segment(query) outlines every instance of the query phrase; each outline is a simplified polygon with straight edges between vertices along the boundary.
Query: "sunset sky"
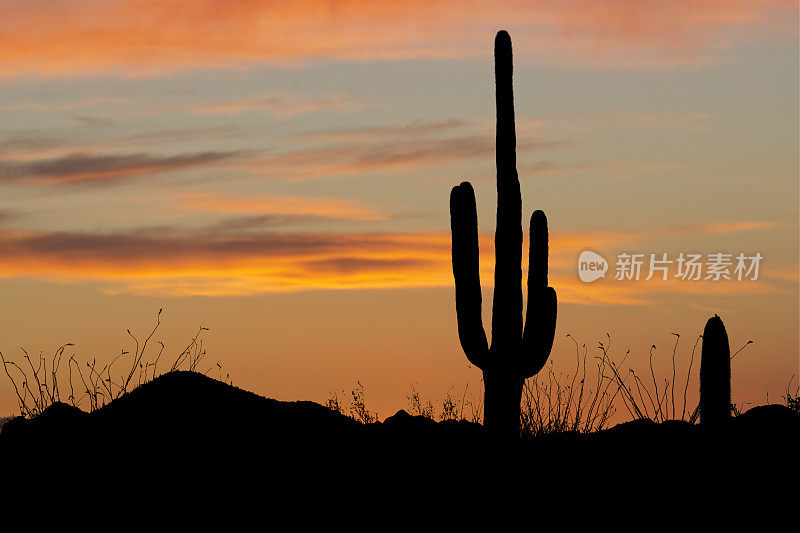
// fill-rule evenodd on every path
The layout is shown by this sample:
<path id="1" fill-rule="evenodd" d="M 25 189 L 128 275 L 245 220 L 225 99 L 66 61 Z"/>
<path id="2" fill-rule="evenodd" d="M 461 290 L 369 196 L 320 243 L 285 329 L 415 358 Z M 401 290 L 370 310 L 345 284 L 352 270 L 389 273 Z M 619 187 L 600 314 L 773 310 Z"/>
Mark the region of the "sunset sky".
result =
<path id="1" fill-rule="evenodd" d="M 567 333 L 594 348 L 609 332 L 617 355 L 631 351 L 627 364 L 644 370 L 654 343 L 656 372 L 671 374 L 672 332 L 679 333 L 678 368 L 685 370 L 693 343 L 714 312 L 724 319 L 734 351 L 750 339 L 755 342 L 732 362 L 734 403 L 778 401 L 798 367 L 798 14 L 796 1 L 677 0 L 583 1 L 122 1 L 2 1 L 0 10 L 0 352 L 17 360 L 21 349 L 49 354 L 68 341 L 79 360 L 107 360 L 133 345 L 126 329 L 143 339 L 163 306 L 162 325 L 155 337 L 176 355 L 200 326 L 206 326 L 207 367 L 220 362 L 235 384 L 268 397 L 325 401 L 330 393 L 364 383 L 368 403 L 383 418 L 406 406 L 410 385 L 437 403 L 447 389 L 480 391 L 480 372 L 469 368 L 457 338 L 450 251 L 448 192 L 461 181 L 470 180 L 477 195 L 485 324 L 490 329 L 495 212 L 493 36 L 507 28 L 514 43 L 518 162 L 526 221 L 535 208 L 547 212 L 550 228 L 550 283 L 559 295 L 559 317 L 552 359 L 557 369 L 572 369 L 576 354 Z M 619 253 L 762 254 L 759 279 L 711 281 L 670 280 L 614 280 L 614 261 Z M 598 252 L 612 263 L 606 279 L 584 284 L 578 277 L 577 258 L 584 249 Z M 0 416 L 17 411 L 13 388 L 0 378 Z M 697 403 L 696 365 L 688 390 Z"/>

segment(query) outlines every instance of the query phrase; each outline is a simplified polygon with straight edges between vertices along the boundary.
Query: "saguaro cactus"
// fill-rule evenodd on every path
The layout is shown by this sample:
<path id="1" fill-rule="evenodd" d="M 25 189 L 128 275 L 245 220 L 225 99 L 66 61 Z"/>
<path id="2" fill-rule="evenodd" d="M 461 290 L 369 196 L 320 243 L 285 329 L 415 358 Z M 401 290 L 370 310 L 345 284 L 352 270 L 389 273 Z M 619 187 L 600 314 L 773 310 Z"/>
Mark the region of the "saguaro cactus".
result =
<path id="1" fill-rule="evenodd" d="M 701 357 L 700 380 L 700 418 L 702 424 L 715 425 L 723 423 L 730 417 L 731 385 L 730 349 L 726 329 L 721 319 L 716 315 L 708 320 L 704 330 Z"/>
<path id="2" fill-rule="evenodd" d="M 496 153 L 498 203 L 495 239 L 495 283 L 493 299 L 492 344 L 489 348 L 482 321 L 477 218 L 474 190 L 468 181 L 453 188 L 450 198 L 453 267 L 456 289 L 456 304 L 459 339 L 469 361 L 483 371 L 485 392 L 484 411 L 484 424 L 491 433 L 519 437 L 521 395 L 524 380 L 538 373 L 544 365 L 551 351 L 555 332 L 557 301 L 555 290 L 548 286 L 548 240 L 547 219 L 542 211 L 535 211 L 531 217 L 528 283 L 528 305 L 524 328 L 522 320 L 522 211 L 520 185 L 516 168 L 516 148 L 512 79 L 512 53 L 510 37 L 506 31 L 499 31 L 495 40 L 496 105 L 497 109 Z"/>

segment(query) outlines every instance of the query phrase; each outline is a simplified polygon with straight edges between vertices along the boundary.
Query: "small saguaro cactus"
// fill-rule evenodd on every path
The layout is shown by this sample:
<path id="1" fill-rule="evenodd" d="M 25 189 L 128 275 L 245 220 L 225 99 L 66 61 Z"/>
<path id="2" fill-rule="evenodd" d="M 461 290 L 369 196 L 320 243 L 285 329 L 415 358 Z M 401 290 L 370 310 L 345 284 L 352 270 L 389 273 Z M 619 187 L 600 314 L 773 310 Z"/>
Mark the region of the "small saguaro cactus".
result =
<path id="1" fill-rule="evenodd" d="M 528 281 L 528 304 L 524 328 L 522 316 L 522 206 L 520 185 L 516 168 L 516 141 L 513 103 L 511 38 L 506 31 L 499 31 L 495 40 L 496 107 L 497 111 L 496 156 L 498 201 L 495 240 L 495 284 L 493 297 L 492 342 L 489 348 L 482 320 L 477 217 L 474 190 L 468 181 L 453 188 L 450 198 L 453 267 L 456 289 L 456 308 L 460 343 L 469 361 L 482 370 L 484 378 L 484 424 L 491 434 L 519 437 L 520 407 L 523 382 L 539 372 L 547 360 L 553 345 L 556 321 L 557 299 L 554 289 L 548 286 L 548 240 L 547 219 L 542 211 L 535 211 L 531 218 Z"/>
<path id="2" fill-rule="evenodd" d="M 702 424 L 717 425 L 725 422 L 730 417 L 731 385 L 730 351 L 728 338 L 725 327 L 721 319 L 716 315 L 707 321 L 703 334 L 700 375 L 700 418 Z"/>

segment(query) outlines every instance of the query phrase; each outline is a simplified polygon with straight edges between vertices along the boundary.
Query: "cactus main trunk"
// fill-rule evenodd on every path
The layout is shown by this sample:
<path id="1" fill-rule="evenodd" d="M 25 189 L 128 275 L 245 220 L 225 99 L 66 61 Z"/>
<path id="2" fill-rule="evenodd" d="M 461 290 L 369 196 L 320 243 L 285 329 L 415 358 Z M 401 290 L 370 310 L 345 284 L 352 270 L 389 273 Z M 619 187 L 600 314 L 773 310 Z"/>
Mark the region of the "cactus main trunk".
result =
<path id="1" fill-rule="evenodd" d="M 716 315 L 708 320 L 704 330 L 701 357 L 700 380 L 700 418 L 702 424 L 716 426 L 724 423 L 730 418 L 731 385 L 730 349 L 726 329 L 721 319 Z"/>
<path id="2" fill-rule="evenodd" d="M 520 406 L 524 379 L 519 373 L 501 368 L 491 368 L 483 371 L 484 381 L 484 425 L 493 435 L 508 439 L 518 438 L 520 427 Z"/>
<path id="3" fill-rule="evenodd" d="M 548 242 L 547 218 L 542 211 L 535 211 L 531 217 L 528 283 L 528 305 L 524 328 L 522 313 L 522 210 L 520 186 L 516 168 L 516 143 L 513 102 L 511 39 L 506 31 L 499 31 L 495 40 L 495 61 L 497 116 L 496 160 L 497 168 L 497 223 L 495 237 L 495 283 L 493 299 L 492 342 L 489 348 L 482 320 L 477 219 L 474 191 L 467 181 L 452 189 L 450 200 L 453 268 L 456 287 L 456 304 L 459 338 L 468 360 L 483 370 L 485 391 L 484 424 L 492 434 L 518 438 L 522 388 L 525 380 L 540 371 L 551 352 L 555 331 L 557 304 L 556 293 L 547 280 Z"/>

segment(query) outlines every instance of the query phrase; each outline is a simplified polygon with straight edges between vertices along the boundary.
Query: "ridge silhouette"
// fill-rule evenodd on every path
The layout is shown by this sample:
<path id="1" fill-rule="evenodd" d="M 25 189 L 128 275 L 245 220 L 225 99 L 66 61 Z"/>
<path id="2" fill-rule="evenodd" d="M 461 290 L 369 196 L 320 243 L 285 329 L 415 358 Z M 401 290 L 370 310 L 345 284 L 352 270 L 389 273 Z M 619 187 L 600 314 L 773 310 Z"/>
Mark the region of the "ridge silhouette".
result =
<path id="1" fill-rule="evenodd" d="M 268 476 L 272 483 L 292 484 L 305 479 L 302 490 L 310 490 L 308 483 L 326 484 L 333 480 L 360 480 L 369 486 L 393 486 L 419 490 L 420 484 L 453 483 L 502 483 L 513 477 L 548 480 L 530 489 L 529 495 L 589 485 L 635 497 L 645 483 L 647 498 L 673 496 L 677 490 L 689 501 L 706 493 L 733 494 L 741 498 L 764 498 L 779 511 L 792 509 L 800 493 L 794 473 L 800 471 L 800 415 L 785 406 L 771 405 L 752 408 L 719 428 L 676 420 L 659 424 L 647 419 L 634 420 L 594 433 L 562 432 L 510 443 L 492 438 L 480 424 L 464 421 L 437 422 L 401 411 L 381 422 L 366 425 L 311 401 L 285 402 L 265 398 L 194 372 L 180 371 L 164 374 L 91 413 L 58 402 L 33 419 L 13 418 L 0 432 L 0 452 L 6 477 L 50 475 L 63 469 L 86 475 L 125 471 L 143 463 L 152 477 L 176 469 L 193 477 L 201 474 L 205 483 L 229 482 L 231 473 Z"/>

